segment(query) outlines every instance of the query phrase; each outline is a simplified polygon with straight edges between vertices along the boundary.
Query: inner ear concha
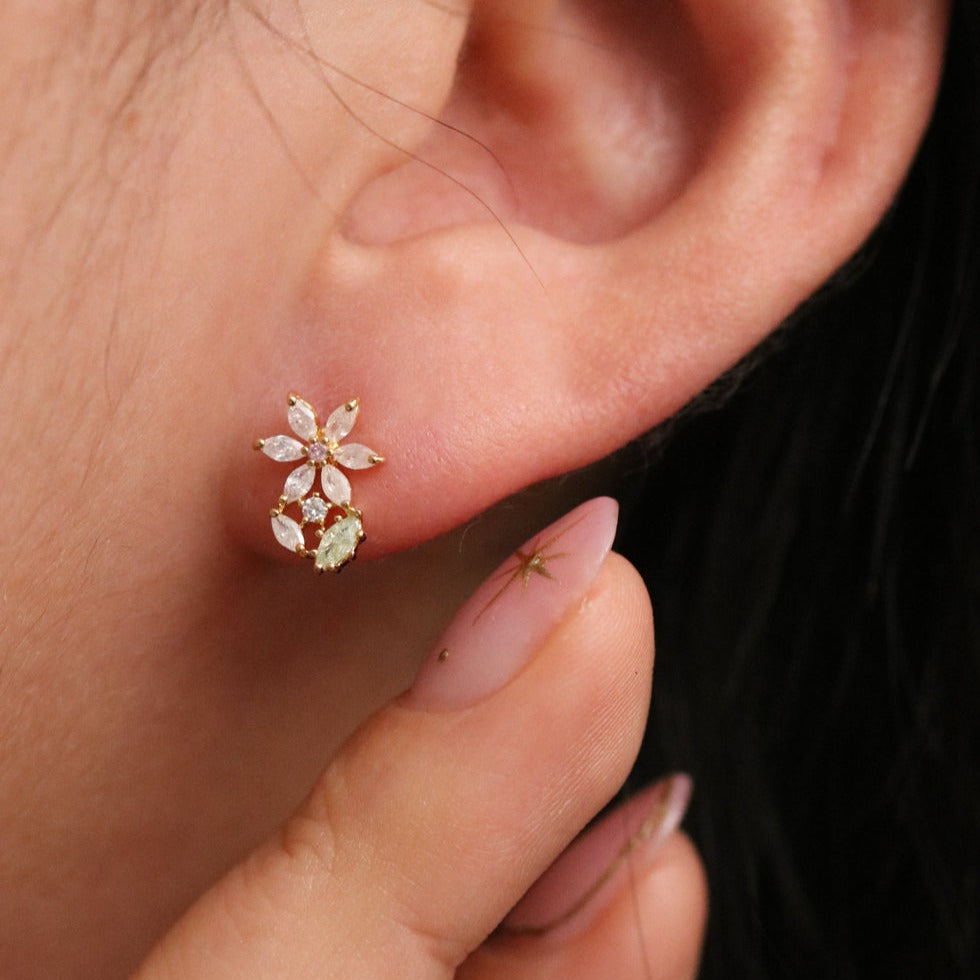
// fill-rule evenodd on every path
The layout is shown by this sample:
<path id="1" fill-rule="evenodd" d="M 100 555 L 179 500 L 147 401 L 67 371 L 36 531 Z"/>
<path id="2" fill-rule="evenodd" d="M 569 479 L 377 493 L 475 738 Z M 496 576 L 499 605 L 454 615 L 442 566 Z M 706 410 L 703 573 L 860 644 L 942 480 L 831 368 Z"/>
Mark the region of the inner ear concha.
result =
<path id="1" fill-rule="evenodd" d="M 407 151 L 402 164 L 379 175 L 351 203 L 344 230 L 352 240 L 369 245 L 392 244 L 457 224 L 495 220 L 507 226 L 525 225 L 578 244 L 614 240 L 642 225 L 678 195 L 694 172 L 720 116 L 718 98 L 700 41 L 680 3 L 525 4 L 519 16 L 495 3 L 476 4 L 453 87 L 440 117 L 432 121 L 427 140 Z"/>

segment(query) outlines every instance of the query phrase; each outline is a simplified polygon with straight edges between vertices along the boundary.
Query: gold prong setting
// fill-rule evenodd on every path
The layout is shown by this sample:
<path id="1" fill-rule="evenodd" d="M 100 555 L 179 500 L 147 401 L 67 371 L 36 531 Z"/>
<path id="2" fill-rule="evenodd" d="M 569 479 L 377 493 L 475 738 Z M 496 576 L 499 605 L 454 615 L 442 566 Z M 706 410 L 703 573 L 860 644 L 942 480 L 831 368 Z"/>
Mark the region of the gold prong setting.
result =
<path id="1" fill-rule="evenodd" d="M 311 404 L 296 393 L 289 393 L 287 400 L 287 421 L 295 436 L 279 435 L 257 440 L 253 447 L 277 462 L 298 463 L 288 475 L 276 506 L 270 512 L 273 535 L 281 546 L 303 558 L 313 559 L 316 571 L 338 571 L 355 558 L 358 546 L 365 538 L 362 512 L 352 505 L 350 481 L 343 471 L 372 468 L 384 462 L 384 457 L 365 445 L 344 442 L 354 426 L 360 406 L 356 397 L 338 407 L 323 422 Z M 310 548 L 309 527 L 318 540 L 314 547 Z"/>

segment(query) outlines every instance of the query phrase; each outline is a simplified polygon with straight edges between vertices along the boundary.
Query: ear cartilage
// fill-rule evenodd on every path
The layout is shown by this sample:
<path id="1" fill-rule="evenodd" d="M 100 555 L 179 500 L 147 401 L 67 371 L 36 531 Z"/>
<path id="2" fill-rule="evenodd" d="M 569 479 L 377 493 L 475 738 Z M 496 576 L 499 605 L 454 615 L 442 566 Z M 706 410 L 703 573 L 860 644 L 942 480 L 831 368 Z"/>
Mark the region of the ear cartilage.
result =
<path id="1" fill-rule="evenodd" d="M 362 444 L 343 442 L 352 430 L 359 411 L 359 401 L 355 398 L 334 409 L 323 424 L 311 403 L 292 392 L 288 397 L 287 421 L 295 436 L 277 435 L 256 441 L 253 447 L 277 462 L 298 463 L 288 475 L 277 504 L 270 512 L 272 531 L 280 545 L 301 557 L 312 559 L 317 572 L 339 571 L 355 558 L 358 546 L 365 538 L 362 512 L 351 505 L 351 485 L 343 470 L 370 469 L 384 462 L 384 457 Z M 308 531 L 311 526 L 318 540 L 314 548 L 308 548 Z M 295 517 L 287 512 L 292 507 Z"/>

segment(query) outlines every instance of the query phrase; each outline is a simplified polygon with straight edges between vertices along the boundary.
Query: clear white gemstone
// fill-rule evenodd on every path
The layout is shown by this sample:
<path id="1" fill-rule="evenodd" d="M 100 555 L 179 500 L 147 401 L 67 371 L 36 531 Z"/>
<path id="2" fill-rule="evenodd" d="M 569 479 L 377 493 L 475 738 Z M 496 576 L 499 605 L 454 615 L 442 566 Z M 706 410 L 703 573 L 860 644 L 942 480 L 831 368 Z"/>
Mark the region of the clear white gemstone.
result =
<path id="1" fill-rule="evenodd" d="M 323 521 L 327 515 L 328 511 L 328 507 L 325 501 L 315 494 L 302 502 L 302 513 L 305 521 L 309 523 L 319 523 Z"/>
<path id="2" fill-rule="evenodd" d="M 315 564 L 318 570 L 338 570 L 354 556 L 358 545 L 364 536 L 360 520 L 353 515 L 339 520 L 325 530 L 318 546 L 315 558 Z"/>
<path id="3" fill-rule="evenodd" d="M 290 396 L 296 402 L 290 405 L 288 411 L 288 422 L 293 431 L 305 441 L 310 442 L 316 439 L 317 433 L 317 425 L 315 412 L 311 405 L 297 396 Z"/>
<path id="4" fill-rule="evenodd" d="M 304 448 L 302 444 L 289 436 L 277 435 L 264 440 L 261 447 L 263 453 L 278 462 L 294 461 L 303 458 Z"/>
<path id="5" fill-rule="evenodd" d="M 311 490 L 315 479 L 316 469 L 307 462 L 292 471 L 285 482 L 283 495 L 287 502 L 291 503 L 299 500 Z"/>
<path id="6" fill-rule="evenodd" d="M 301 548 L 306 548 L 302 530 L 299 524 L 291 518 L 281 514 L 274 514 L 271 519 L 272 529 L 277 541 L 288 550 L 294 552 Z"/>
<path id="7" fill-rule="evenodd" d="M 341 505 L 349 503 L 351 498 L 351 486 L 345 475 L 333 465 L 325 465 L 321 471 L 321 482 L 324 494 L 331 501 L 336 504 Z"/>
<path id="8" fill-rule="evenodd" d="M 328 440 L 335 443 L 339 442 L 349 434 L 353 427 L 359 411 L 359 407 L 355 400 L 341 406 L 331 413 L 324 427 L 324 431 Z"/>
<path id="9" fill-rule="evenodd" d="M 359 444 L 348 444 L 337 449 L 334 454 L 335 460 L 341 465 L 349 469 L 366 469 L 376 465 L 377 455 L 373 450 L 366 446 Z"/>
<path id="10" fill-rule="evenodd" d="M 329 450 L 325 444 L 321 442 L 314 442 L 308 447 L 307 456 L 312 462 L 319 463 L 325 462 L 329 456 Z"/>

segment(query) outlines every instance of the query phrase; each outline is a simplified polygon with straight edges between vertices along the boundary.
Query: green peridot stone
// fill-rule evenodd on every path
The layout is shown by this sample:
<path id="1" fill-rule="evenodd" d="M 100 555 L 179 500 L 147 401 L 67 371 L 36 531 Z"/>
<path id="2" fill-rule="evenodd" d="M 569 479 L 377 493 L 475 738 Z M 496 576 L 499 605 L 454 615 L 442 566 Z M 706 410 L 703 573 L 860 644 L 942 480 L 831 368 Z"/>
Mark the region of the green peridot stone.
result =
<path id="1" fill-rule="evenodd" d="M 337 521 L 326 529 L 321 538 L 315 554 L 315 566 L 318 571 L 337 571 L 353 558 L 357 548 L 364 535 L 360 519 L 355 516 L 347 516 Z"/>

